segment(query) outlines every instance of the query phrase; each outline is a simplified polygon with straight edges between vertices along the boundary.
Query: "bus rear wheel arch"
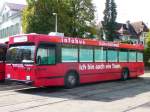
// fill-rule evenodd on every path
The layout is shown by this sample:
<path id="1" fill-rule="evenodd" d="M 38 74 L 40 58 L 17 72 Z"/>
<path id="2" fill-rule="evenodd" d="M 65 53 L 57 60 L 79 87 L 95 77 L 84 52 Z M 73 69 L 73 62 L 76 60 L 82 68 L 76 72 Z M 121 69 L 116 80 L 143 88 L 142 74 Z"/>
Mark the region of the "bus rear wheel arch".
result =
<path id="1" fill-rule="evenodd" d="M 75 71 L 69 71 L 64 78 L 64 84 L 65 88 L 70 89 L 76 87 L 78 84 L 79 86 L 80 81 L 79 80 L 79 76 L 77 72 Z"/>
<path id="2" fill-rule="evenodd" d="M 125 81 L 126 80 L 129 78 L 129 69 L 127 68 L 123 68 L 121 74 L 121 80 Z"/>

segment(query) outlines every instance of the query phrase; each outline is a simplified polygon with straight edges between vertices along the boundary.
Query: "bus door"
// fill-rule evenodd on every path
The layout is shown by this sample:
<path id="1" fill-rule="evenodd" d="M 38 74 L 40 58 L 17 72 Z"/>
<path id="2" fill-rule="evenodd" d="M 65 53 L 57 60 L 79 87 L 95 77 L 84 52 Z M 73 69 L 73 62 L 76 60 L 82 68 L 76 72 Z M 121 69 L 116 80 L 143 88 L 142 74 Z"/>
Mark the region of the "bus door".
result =
<path id="1" fill-rule="evenodd" d="M 35 74 L 37 79 L 43 79 L 46 80 L 44 81 L 53 79 L 58 76 L 59 70 L 59 68 L 57 64 L 56 63 L 56 46 L 57 45 L 48 43 L 43 43 L 39 45 L 37 49 L 36 60 L 37 67 L 36 68 L 36 74 Z"/>

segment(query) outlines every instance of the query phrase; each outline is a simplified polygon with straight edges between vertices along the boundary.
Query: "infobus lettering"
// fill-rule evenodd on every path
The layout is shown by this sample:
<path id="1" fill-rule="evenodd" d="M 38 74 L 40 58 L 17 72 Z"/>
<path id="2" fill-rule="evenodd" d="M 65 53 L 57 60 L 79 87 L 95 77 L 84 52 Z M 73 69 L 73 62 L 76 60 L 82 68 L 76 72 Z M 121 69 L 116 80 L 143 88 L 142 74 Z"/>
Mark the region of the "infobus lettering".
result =
<path id="1" fill-rule="evenodd" d="M 120 69 L 121 67 L 121 65 L 120 64 L 116 64 L 112 63 L 113 64 L 80 64 L 79 66 L 79 70 L 83 71 L 84 70 L 98 70 L 111 69 Z"/>
<path id="2" fill-rule="evenodd" d="M 62 38 L 62 43 L 66 43 L 75 44 L 83 44 L 81 45 L 85 44 L 85 41 L 81 39 L 76 38 L 72 38 L 64 37 L 66 38 Z"/>

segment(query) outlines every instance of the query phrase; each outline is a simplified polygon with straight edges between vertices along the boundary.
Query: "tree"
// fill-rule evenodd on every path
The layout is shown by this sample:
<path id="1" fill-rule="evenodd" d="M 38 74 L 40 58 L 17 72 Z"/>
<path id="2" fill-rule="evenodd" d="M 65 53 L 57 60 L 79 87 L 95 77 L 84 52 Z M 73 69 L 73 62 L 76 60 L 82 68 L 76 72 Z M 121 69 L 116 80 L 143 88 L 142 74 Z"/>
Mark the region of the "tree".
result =
<path id="1" fill-rule="evenodd" d="M 115 0 L 106 0 L 105 8 L 104 13 L 104 18 L 103 27 L 106 37 L 107 40 L 109 41 L 113 41 L 113 40 L 115 36 L 116 21 L 117 13 L 116 9 L 116 5 L 114 1 Z"/>
<path id="2" fill-rule="evenodd" d="M 147 37 L 146 46 L 146 47 L 144 51 L 144 62 L 146 66 L 149 66 L 150 64 L 150 32 L 149 32 Z"/>
<path id="3" fill-rule="evenodd" d="M 70 8 L 70 10 L 68 10 L 68 14 L 70 17 L 70 28 L 69 32 L 70 32 L 72 36 L 76 37 L 77 36 L 81 36 L 79 37 L 84 36 L 82 35 L 86 32 L 90 32 L 89 31 L 88 27 L 89 25 L 92 21 L 93 19 L 94 21 L 94 17 L 95 7 L 93 5 L 92 0 L 65 0 L 67 1 Z"/>
<path id="4" fill-rule="evenodd" d="M 23 30 L 25 33 L 29 33 L 33 32 L 37 33 L 48 34 L 50 32 L 55 30 L 55 17 L 51 14 L 56 13 L 57 13 L 59 17 L 58 20 L 59 23 L 62 23 L 60 24 L 58 24 L 59 29 L 57 30 L 60 32 L 64 31 L 62 32 L 66 33 L 67 31 L 67 25 L 65 20 L 67 20 L 66 11 L 67 7 L 65 5 L 67 4 L 64 4 L 63 0 L 59 0 L 59 2 L 55 0 L 27 0 L 28 5 L 24 10 L 22 14 L 23 16 L 23 23 L 22 21 L 23 26 Z"/>
<path id="5" fill-rule="evenodd" d="M 55 30 L 55 17 L 51 14 L 56 13 L 57 13 L 58 17 L 58 32 L 62 32 L 65 33 L 66 36 L 72 36 L 76 37 L 77 36 L 82 37 L 85 32 L 89 31 L 88 27 L 87 27 L 90 22 L 94 19 L 94 12 L 95 10 L 91 0 L 27 0 L 28 6 L 24 9 L 23 14 L 23 31 L 26 33 L 31 33 L 31 32 L 47 34 Z"/>

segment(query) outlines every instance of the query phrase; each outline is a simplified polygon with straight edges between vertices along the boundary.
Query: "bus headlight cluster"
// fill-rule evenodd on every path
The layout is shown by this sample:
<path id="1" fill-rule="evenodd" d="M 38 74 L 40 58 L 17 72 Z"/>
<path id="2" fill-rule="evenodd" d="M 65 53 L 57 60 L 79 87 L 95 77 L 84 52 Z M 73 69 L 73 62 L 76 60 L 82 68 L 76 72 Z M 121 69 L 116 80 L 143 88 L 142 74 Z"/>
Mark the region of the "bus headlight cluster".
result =
<path id="1" fill-rule="evenodd" d="M 31 77 L 30 76 L 26 76 L 26 80 L 31 80 Z"/>
<path id="2" fill-rule="evenodd" d="M 10 74 L 7 74 L 7 78 L 10 79 L 11 78 Z"/>

